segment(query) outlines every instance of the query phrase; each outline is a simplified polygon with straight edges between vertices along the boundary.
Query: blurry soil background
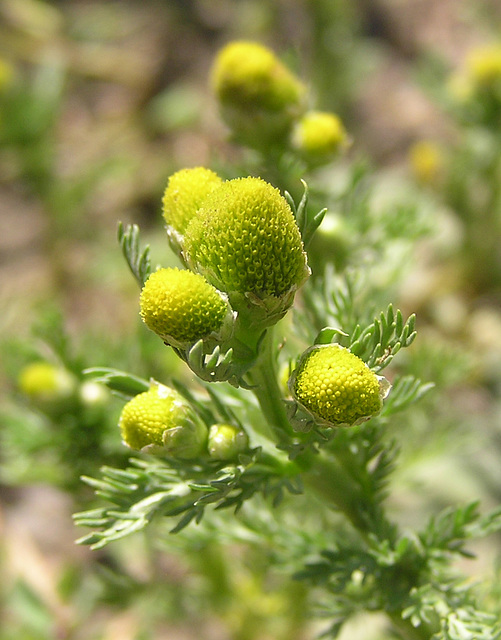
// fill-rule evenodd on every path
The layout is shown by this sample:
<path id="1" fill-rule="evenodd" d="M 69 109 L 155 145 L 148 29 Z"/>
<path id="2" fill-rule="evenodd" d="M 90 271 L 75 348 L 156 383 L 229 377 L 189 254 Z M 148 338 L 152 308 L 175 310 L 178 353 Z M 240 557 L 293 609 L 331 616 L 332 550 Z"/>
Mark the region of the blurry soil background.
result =
<path id="1" fill-rule="evenodd" d="M 364 153 L 380 172 L 408 173 L 408 149 L 417 140 L 433 138 L 446 144 L 457 134 L 452 123 L 421 85 L 419 71 L 427 56 L 454 71 L 471 47 L 492 39 L 494 26 L 501 33 L 501 6 L 497 0 L 259 0 L 69 1 L 0 0 L 0 55 L 20 96 L 15 108 L 0 117 L 0 269 L 1 394 L 4 402 L 19 401 L 15 376 L 28 357 L 35 327 L 47 316 L 60 313 L 74 350 L 85 353 L 85 365 L 114 366 L 117 353 L 127 363 L 128 344 L 134 341 L 138 325 L 137 290 L 116 243 L 117 221 L 138 223 L 158 260 L 168 260 L 168 249 L 159 228 L 161 195 L 169 175 L 181 167 L 239 162 L 242 152 L 228 142 L 206 77 L 217 49 L 233 38 L 255 39 L 270 46 L 310 82 L 319 108 L 339 112 L 354 141 L 353 153 Z M 80 533 L 72 526 L 71 515 L 88 497 L 47 483 L 17 481 L 15 472 L 2 474 L 0 489 L 0 640 L 55 638 L 125 640 L 150 637 L 144 630 L 145 611 L 150 617 L 152 638 L 181 640 L 201 637 L 197 624 L 203 624 L 203 638 L 225 640 L 227 631 L 207 612 L 200 611 L 194 624 L 152 613 L 163 597 L 160 611 L 190 608 L 177 593 L 189 578 L 184 567 L 165 555 L 153 562 L 133 539 L 120 550 L 134 586 L 164 582 L 147 604 L 123 606 L 127 585 L 117 585 L 117 603 L 105 592 L 93 573 L 106 572 L 113 561 L 106 553 L 92 553 L 73 544 Z M 501 325 L 498 313 L 499 291 L 470 291 L 451 275 L 447 264 L 435 266 L 428 280 L 419 273 L 405 303 L 440 331 L 467 337 L 471 311 L 481 309 L 476 318 L 496 334 Z M 476 389 L 467 393 L 468 412 L 490 418 L 494 410 L 489 393 Z M 445 306 L 454 310 L 455 326 L 441 326 Z"/>

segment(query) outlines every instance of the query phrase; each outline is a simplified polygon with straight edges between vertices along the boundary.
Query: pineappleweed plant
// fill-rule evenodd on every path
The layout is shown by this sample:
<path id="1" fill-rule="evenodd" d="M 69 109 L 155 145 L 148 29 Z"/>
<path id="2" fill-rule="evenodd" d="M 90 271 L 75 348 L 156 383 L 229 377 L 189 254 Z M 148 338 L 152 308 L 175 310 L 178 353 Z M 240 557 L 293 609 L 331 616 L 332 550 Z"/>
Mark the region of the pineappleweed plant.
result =
<path id="1" fill-rule="evenodd" d="M 347 285 L 339 288 L 331 278 L 310 279 L 308 252 L 326 211 L 312 212 L 306 186 L 300 203 L 262 178 L 250 176 L 225 180 L 206 167 L 179 170 L 169 179 L 162 202 L 168 240 L 182 267 L 151 269 L 149 249 L 140 247 L 138 226 L 119 227 L 119 240 L 127 261 L 141 288 L 139 313 L 146 326 L 190 368 L 195 382 L 145 380 L 110 368 L 91 369 L 86 373 L 125 398 L 119 426 L 124 444 L 135 452 L 127 469 L 104 468 L 102 479 L 85 479 L 110 504 L 75 515 L 77 523 L 94 530 L 79 540 L 97 549 L 157 522 L 170 522 L 170 532 L 181 536 L 226 512 L 224 539 L 242 542 L 245 530 L 275 547 L 274 562 L 289 569 L 294 579 L 304 581 L 322 604 L 322 615 L 329 620 L 325 637 L 336 637 L 349 619 L 362 611 L 385 614 L 388 634 L 408 640 L 493 640 L 501 637 L 499 622 L 479 605 L 474 586 L 451 572 L 453 560 L 468 556 L 467 541 L 501 528 L 501 509 L 481 516 L 476 503 L 435 513 L 417 532 L 404 532 L 386 513 L 387 486 L 396 462 L 398 443 L 387 435 L 388 422 L 420 401 L 432 386 L 409 375 L 393 375 L 392 386 L 381 373 L 399 352 L 412 344 L 416 336 L 414 314 L 406 318 L 391 305 L 370 319 L 357 311 L 348 274 L 337 274 Z M 263 158 L 294 157 L 304 172 L 338 153 L 348 140 L 337 117 L 319 117 L 306 111 L 303 85 L 268 49 L 255 43 L 236 42 L 223 49 L 216 60 L 211 78 L 222 114 L 236 140 L 262 154 Z M 318 121 L 323 133 L 318 137 L 313 124 Z M 289 320 L 295 313 L 300 320 L 293 326 Z M 305 513 L 317 514 L 312 523 Z"/>

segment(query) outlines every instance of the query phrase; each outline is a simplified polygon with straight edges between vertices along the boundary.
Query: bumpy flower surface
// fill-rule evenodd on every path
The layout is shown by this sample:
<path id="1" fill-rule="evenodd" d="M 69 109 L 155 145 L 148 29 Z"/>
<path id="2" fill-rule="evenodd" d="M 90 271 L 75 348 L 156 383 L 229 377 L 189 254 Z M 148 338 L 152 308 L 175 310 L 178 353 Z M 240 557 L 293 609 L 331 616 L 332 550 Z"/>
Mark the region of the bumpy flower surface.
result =
<path id="1" fill-rule="evenodd" d="M 222 179 L 212 170 L 202 167 L 181 169 L 170 177 L 163 198 L 163 215 L 167 224 L 180 234 L 184 234 L 187 226 L 196 213 L 208 194 L 222 183 Z"/>
<path id="2" fill-rule="evenodd" d="M 382 409 L 382 403 L 379 380 L 376 374 L 370 370 L 364 362 L 348 350 L 336 344 L 316 347 L 306 353 L 292 378 L 291 391 L 298 402 L 316 417 L 333 425 L 345 424 L 352 425 L 360 420 L 377 414 Z"/>
<path id="3" fill-rule="evenodd" d="M 348 137 L 345 129 L 339 117 L 335 114 L 326 112 L 310 111 L 305 114 L 298 123 L 293 134 L 293 140 L 294 146 L 303 153 L 313 157 L 321 158 L 335 154 L 348 144 Z"/>
<path id="4" fill-rule="evenodd" d="M 221 328 L 227 316 L 229 308 L 226 300 L 202 275 L 176 268 L 164 268 L 152 273 L 145 283 L 140 296 L 140 315 L 147 326 L 167 342 L 182 343 L 190 343 L 205 337 Z"/>
<path id="5" fill-rule="evenodd" d="M 190 263 L 217 287 L 227 292 L 251 293 L 260 298 L 271 296 L 279 297 L 303 283 L 309 272 L 300 232 L 291 209 L 278 190 L 260 178 L 249 177 L 230 180 L 209 195 L 197 216 L 188 227 L 185 238 L 185 249 Z"/>
<path id="6" fill-rule="evenodd" d="M 300 103 L 304 90 L 302 84 L 280 61 L 270 49 L 256 42 L 236 41 L 229 44 L 220 51 L 215 61 L 212 71 L 212 83 L 216 94 L 222 103 L 230 104 L 249 110 L 257 108 L 273 111 L 278 111 Z"/>
<path id="7" fill-rule="evenodd" d="M 205 449 L 207 438 L 207 429 L 181 395 L 175 390 L 160 384 L 153 384 L 149 390 L 137 395 L 124 406 L 119 421 L 119 425 L 123 440 L 131 449 L 139 450 L 149 446 L 153 452 L 163 452 L 182 459 L 188 459 L 196 457 Z"/>

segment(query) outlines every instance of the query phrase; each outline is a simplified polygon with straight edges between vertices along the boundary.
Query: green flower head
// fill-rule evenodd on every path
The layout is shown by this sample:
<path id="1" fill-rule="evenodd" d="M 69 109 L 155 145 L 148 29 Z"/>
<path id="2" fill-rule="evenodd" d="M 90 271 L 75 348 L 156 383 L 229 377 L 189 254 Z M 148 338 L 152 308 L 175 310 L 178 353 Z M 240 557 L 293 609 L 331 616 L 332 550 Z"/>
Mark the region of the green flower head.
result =
<path id="1" fill-rule="evenodd" d="M 173 389 L 158 383 L 153 383 L 148 391 L 138 394 L 124 406 L 119 421 L 119 425 L 124 443 L 133 449 L 153 453 L 159 453 L 181 459 L 190 459 L 198 457 L 205 451 L 207 442 L 207 428 L 181 395 Z"/>
<path id="2" fill-rule="evenodd" d="M 247 434 L 242 430 L 232 425 L 226 424 L 215 424 L 210 427 L 208 439 L 208 451 L 211 458 L 219 460 L 230 460 L 236 458 L 239 454 L 244 452 L 248 449 L 249 443 Z"/>
<path id="3" fill-rule="evenodd" d="M 147 326 L 169 344 L 179 347 L 187 346 L 216 332 L 231 329 L 233 315 L 225 295 L 213 287 L 202 275 L 186 270 L 174 268 L 162 268 L 152 273 L 145 283 L 140 296 L 140 315 Z"/>
<path id="4" fill-rule="evenodd" d="M 182 169 L 170 176 L 162 201 L 163 207 L 163 215 L 168 227 L 172 229 L 178 234 L 183 235 L 189 223 L 196 213 L 208 194 L 222 183 L 222 179 L 212 170 L 202 167 Z"/>
<path id="5" fill-rule="evenodd" d="M 290 206 L 277 189 L 260 178 L 248 177 L 227 181 L 208 196 L 198 213 L 187 228 L 185 239 L 185 249 L 188 261 L 195 270 L 203 273 L 210 282 L 220 289 L 227 292 L 233 305 L 235 293 L 261 300 L 272 297 L 281 298 L 294 292 L 308 277 L 309 271 L 300 233 Z"/>
<path id="6" fill-rule="evenodd" d="M 385 380 L 377 376 L 363 361 L 348 350 L 336 344 L 315 346 L 305 352 L 289 382 L 291 393 L 299 404 L 317 419 L 330 425 L 354 425 L 377 414 L 382 408 L 385 386 L 381 383 Z"/>

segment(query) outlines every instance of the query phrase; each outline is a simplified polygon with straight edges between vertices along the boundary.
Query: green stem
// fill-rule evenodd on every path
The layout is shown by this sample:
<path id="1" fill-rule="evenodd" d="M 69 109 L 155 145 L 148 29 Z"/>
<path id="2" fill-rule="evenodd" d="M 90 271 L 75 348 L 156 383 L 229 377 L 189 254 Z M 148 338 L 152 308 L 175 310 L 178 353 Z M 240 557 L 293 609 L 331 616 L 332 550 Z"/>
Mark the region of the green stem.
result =
<path id="1" fill-rule="evenodd" d="M 268 424 L 268 436 L 279 442 L 290 439 L 292 430 L 285 408 L 284 399 L 277 380 L 276 361 L 274 349 L 273 328 L 269 328 L 260 347 L 260 351 L 256 363 L 246 375 L 246 380 L 259 403 L 262 413 Z"/>

